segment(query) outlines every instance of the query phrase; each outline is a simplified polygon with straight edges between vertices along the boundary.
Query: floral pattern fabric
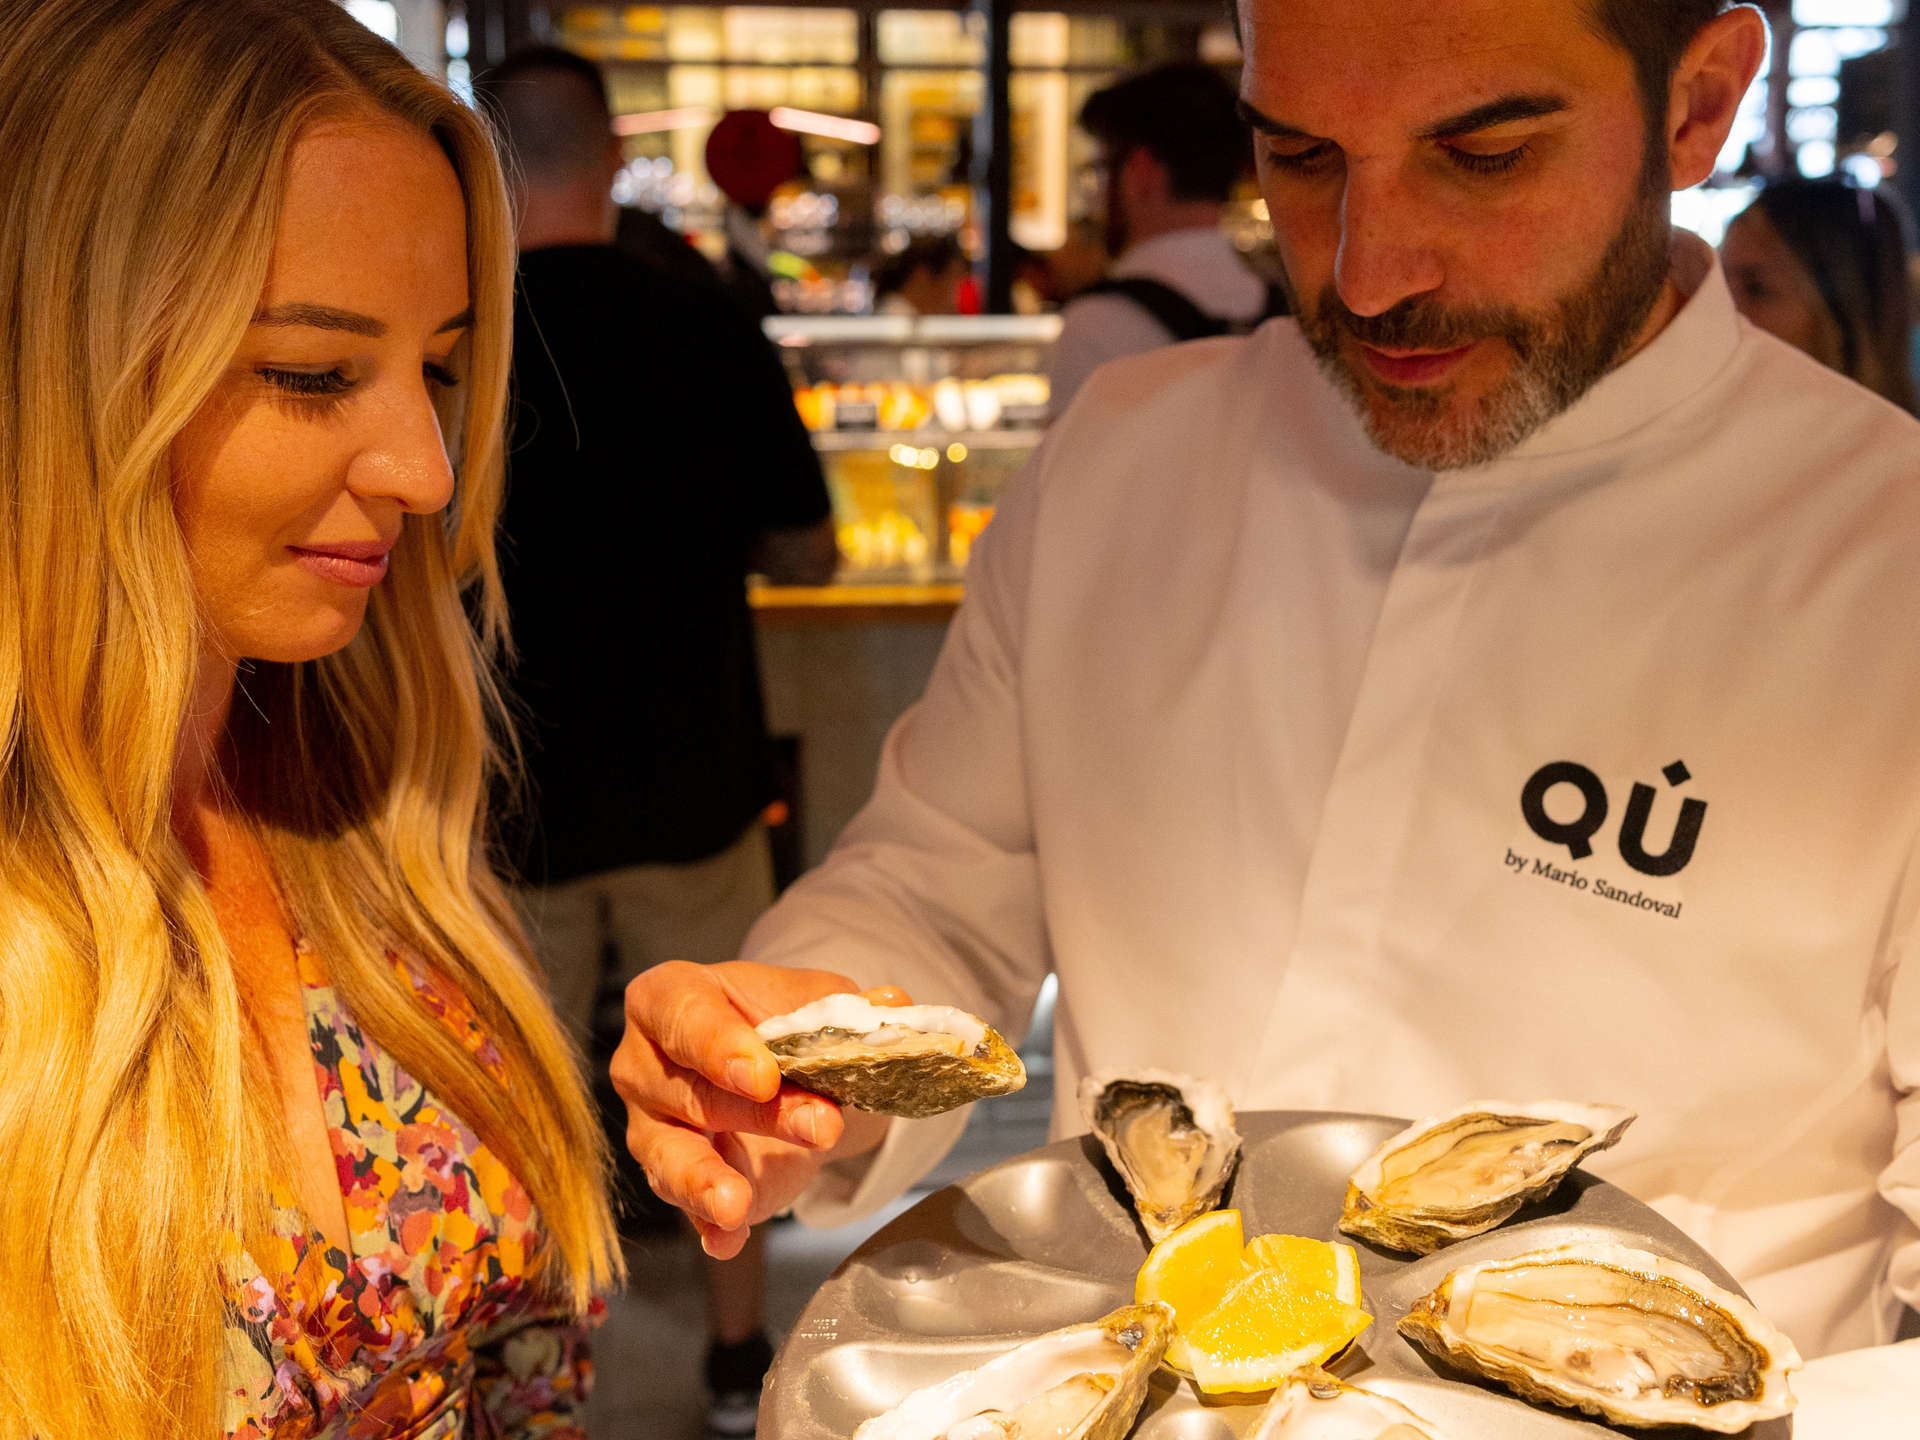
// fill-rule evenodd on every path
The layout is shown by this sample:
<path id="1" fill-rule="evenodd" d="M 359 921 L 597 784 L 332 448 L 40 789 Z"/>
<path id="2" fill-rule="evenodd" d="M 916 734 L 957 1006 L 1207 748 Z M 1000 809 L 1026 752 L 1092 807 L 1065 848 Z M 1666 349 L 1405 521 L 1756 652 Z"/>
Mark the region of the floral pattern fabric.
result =
<path id="1" fill-rule="evenodd" d="M 584 1440 L 576 1415 L 592 1380 L 584 1324 L 539 1296 L 527 1277 L 542 1233 L 527 1192 L 473 1132 L 363 1034 L 329 985 L 317 957 L 302 946 L 298 958 L 315 1069 L 349 1223 L 351 1254 L 308 1226 L 288 1188 L 275 1189 L 273 1233 L 264 1252 L 240 1257 L 230 1269 L 226 1357 L 228 1440 L 354 1440 L 358 1437 L 433 1440 L 462 1436 Z M 491 1069 L 500 1059 L 461 995 L 405 960 L 395 959 L 427 1005 Z"/>

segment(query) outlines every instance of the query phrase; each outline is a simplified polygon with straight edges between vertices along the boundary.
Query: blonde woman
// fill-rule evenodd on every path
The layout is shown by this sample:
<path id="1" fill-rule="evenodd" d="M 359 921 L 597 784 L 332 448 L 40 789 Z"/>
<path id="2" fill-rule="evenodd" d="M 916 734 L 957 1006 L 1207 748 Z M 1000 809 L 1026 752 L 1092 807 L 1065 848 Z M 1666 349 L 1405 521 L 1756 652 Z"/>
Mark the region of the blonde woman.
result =
<path id="1" fill-rule="evenodd" d="M 485 128 L 447 93 L 325 0 L 0 0 L 0 708 L 0 1437 L 566 1435 L 585 1386 L 584 1317 L 616 1271 L 596 1122 L 483 850 L 497 702 L 487 659 L 503 628 L 490 533 L 498 508 L 514 252 L 501 180 Z"/>

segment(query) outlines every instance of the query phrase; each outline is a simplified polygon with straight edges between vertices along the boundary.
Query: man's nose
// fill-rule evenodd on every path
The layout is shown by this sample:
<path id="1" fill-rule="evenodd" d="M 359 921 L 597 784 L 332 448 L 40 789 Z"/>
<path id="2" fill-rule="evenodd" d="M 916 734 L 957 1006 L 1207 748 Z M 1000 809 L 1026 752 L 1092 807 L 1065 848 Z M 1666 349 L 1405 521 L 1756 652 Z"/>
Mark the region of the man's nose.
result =
<path id="1" fill-rule="evenodd" d="M 403 512 L 428 514 L 442 509 L 452 498 L 455 481 L 433 395 L 424 381 L 410 387 L 373 417 L 368 441 L 349 465 L 348 487 L 360 497 L 394 500 Z"/>
<path id="2" fill-rule="evenodd" d="M 1342 200 L 1340 241 L 1335 266 L 1336 289 L 1346 307 L 1357 316 L 1379 315 L 1410 298 L 1439 289 L 1446 274 L 1418 199 L 1397 176 L 1365 164 L 1350 167 Z"/>

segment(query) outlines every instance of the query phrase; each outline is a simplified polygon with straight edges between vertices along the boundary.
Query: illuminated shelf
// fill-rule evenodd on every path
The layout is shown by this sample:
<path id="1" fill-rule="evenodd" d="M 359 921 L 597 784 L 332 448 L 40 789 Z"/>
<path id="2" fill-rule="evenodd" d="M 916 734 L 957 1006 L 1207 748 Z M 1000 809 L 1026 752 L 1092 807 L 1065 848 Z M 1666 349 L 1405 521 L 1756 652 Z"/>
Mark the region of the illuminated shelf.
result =
<path id="1" fill-rule="evenodd" d="M 763 322 L 763 330 L 774 343 L 791 347 L 818 345 L 961 345 L 1003 343 L 1049 345 L 1058 338 L 1063 322 L 1058 314 L 1031 316 L 1008 316 L 790 315 L 770 317 Z"/>
<path id="2" fill-rule="evenodd" d="M 941 449 L 958 443 L 971 450 L 998 450 L 1031 449 L 1040 443 L 1044 432 L 1036 427 L 988 431 L 952 432 L 928 428 L 914 431 L 822 431 L 811 434 L 816 450 L 825 453 L 889 450 L 896 445 Z"/>

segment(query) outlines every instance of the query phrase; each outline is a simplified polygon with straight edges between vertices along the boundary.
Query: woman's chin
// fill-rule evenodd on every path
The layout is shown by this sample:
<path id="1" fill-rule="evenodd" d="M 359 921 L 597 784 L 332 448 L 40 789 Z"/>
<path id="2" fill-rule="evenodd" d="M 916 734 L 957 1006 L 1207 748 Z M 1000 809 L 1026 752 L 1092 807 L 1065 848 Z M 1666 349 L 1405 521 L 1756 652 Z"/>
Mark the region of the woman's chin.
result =
<path id="1" fill-rule="evenodd" d="M 242 639 L 233 651 L 250 660 L 269 663 L 290 664 L 319 660 L 345 649 L 357 636 L 364 624 L 364 604 L 354 607 L 353 613 L 311 617 L 304 623 L 260 632 Z"/>

